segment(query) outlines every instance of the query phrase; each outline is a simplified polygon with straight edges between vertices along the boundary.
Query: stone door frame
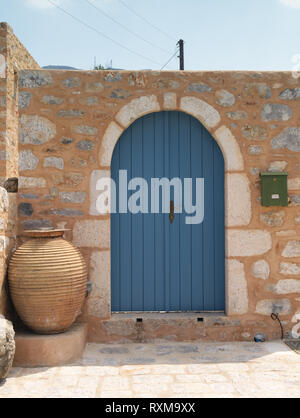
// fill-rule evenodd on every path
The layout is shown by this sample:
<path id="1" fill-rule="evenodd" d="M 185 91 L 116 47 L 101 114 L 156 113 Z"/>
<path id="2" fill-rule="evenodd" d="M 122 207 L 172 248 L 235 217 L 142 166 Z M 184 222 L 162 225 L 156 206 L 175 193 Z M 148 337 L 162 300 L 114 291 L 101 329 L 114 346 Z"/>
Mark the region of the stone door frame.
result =
<path id="1" fill-rule="evenodd" d="M 229 128 L 224 124 L 218 111 L 209 104 L 198 98 L 191 96 L 186 96 L 178 98 L 176 93 L 169 92 L 164 94 L 162 107 L 156 95 L 143 96 L 133 100 L 124 106 L 117 114 L 107 128 L 100 145 L 99 160 L 102 176 L 110 176 L 110 168 L 114 149 L 120 137 L 132 123 L 141 117 L 151 113 L 171 110 L 184 112 L 196 118 L 209 132 L 217 142 L 222 151 L 225 163 L 225 234 L 226 262 L 225 280 L 226 290 L 226 316 L 241 315 L 248 312 L 248 302 L 247 283 L 243 265 L 236 260 L 232 259 L 235 255 L 235 248 L 240 245 L 239 232 L 245 232 L 251 235 L 251 231 L 245 231 L 245 227 L 249 225 L 252 217 L 251 206 L 251 196 L 250 183 L 245 170 L 244 160 L 238 142 Z M 95 316 L 95 310 L 99 318 L 106 319 L 111 317 L 111 292 L 110 249 L 110 220 L 104 224 L 102 232 L 109 244 L 109 253 L 97 252 L 99 258 L 91 261 L 93 269 L 101 270 L 99 282 L 93 284 L 98 289 L 99 297 L 88 301 L 88 311 L 90 305 L 101 302 L 102 306 L 92 310 L 91 315 Z M 92 188 L 96 179 L 91 179 Z M 97 215 L 91 211 L 90 215 Z M 242 227 L 242 231 L 238 229 Z"/>

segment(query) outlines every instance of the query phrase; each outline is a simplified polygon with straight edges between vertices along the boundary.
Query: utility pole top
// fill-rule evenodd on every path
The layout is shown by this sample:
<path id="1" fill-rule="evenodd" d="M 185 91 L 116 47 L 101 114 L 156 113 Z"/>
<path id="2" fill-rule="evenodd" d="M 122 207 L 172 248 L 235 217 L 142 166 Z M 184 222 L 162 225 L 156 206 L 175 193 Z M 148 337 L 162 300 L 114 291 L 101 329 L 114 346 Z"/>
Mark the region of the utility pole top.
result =
<path id="1" fill-rule="evenodd" d="M 177 45 L 179 45 L 179 54 L 180 64 L 180 68 L 178 69 L 183 70 L 184 70 L 184 40 L 180 39 Z"/>

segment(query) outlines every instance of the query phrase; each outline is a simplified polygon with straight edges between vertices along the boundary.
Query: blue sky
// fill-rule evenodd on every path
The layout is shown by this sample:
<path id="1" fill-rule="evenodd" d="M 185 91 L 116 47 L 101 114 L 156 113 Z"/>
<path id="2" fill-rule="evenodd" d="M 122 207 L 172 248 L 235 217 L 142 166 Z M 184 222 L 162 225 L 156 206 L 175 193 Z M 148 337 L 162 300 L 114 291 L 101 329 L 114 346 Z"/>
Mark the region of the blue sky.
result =
<path id="1" fill-rule="evenodd" d="M 7 21 L 13 28 L 15 32 L 41 66 L 52 64 L 68 65 L 83 69 L 92 69 L 95 55 L 98 64 L 107 64 L 111 59 L 114 67 L 129 69 L 160 69 L 174 53 L 177 39 L 183 38 L 186 42 L 185 60 L 187 70 L 292 70 L 292 57 L 300 53 L 300 0 L 123 0 L 126 4 L 170 36 L 166 36 L 137 17 L 118 0 L 89 0 L 89 1 L 155 46 L 149 44 L 129 33 L 93 8 L 86 0 L 51 0 L 92 27 L 144 57 L 132 53 L 84 26 L 50 4 L 48 0 L 0 0 L 0 21 Z M 178 69 L 178 60 L 174 59 L 165 69 Z"/>

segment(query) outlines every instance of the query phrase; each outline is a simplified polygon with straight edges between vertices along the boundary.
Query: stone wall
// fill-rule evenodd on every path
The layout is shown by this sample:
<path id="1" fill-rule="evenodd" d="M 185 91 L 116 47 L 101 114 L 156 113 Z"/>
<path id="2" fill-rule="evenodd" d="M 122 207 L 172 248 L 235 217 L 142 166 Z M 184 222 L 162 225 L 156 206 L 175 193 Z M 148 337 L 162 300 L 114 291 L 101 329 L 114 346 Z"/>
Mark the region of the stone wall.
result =
<path id="1" fill-rule="evenodd" d="M 280 335 L 278 325 L 270 320 L 270 313 L 277 311 L 284 322 L 285 331 L 291 331 L 300 306 L 300 177 L 299 155 L 300 149 L 300 80 L 294 79 L 290 73 L 210 72 L 75 72 L 35 70 L 19 72 L 19 85 L 21 98 L 19 144 L 20 191 L 18 199 L 19 230 L 44 226 L 69 228 L 68 238 L 82 250 L 89 268 L 89 276 L 93 283 L 93 289 L 84 309 L 83 318 L 92 325 L 94 341 L 103 319 L 110 319 L 110 218 L 95 215 L 93 204 L 96 198 L 94 187 L 96 179 L 109 174 L 113 149 L 119 137 L 134 120 L 145 114 L 162 110 L 179 110 L 192 115 L 202 122 L 219 144 L 223 152 L 226 165 L 227 311 L 229 317 L 237 318 L 241 322 L 240 333 L 233 338 L 249 339 L 260 324 L 267 326 L 273 336 Z M 290 203 L 288 208 L 263 208 L 260 203 L 259 172 L 268 171 L 288 171 Z"/>
<path id="2" fill-rule="evenodd" d="M 18 71 L 27 68 L 40 68 L 25 48 L 16 37 L 10 27 L 5 23 L 0 23 L 0 170 L 1 186 L 6 179 L 12 177 L 18 177 Z M 1 253 L 0 258 L 0 314 L 6 312 L 5 278 L 7 258 L 15 247 L 16 239 L 17 203 L 17 196 L 14 194 L 9 194 L 1 187 L 0 189 L 0 249 Z"/>

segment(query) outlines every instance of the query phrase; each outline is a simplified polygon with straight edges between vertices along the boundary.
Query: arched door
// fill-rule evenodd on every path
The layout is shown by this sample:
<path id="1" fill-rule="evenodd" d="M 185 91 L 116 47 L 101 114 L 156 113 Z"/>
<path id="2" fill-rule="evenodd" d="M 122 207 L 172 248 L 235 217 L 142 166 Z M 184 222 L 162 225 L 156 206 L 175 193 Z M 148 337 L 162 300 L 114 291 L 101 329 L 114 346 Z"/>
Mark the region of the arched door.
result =
<path id="1" fill-rule="evenodd" d="M 135 122 L 124 132 L 115 148 L 112 161 L 112 176 L 117 186 L 117 196 L 119 192 L 120 170 L 127 170 L 128 183 L 132 178 L 143 178 L 149 186 L 144 206 L 148 203 L 148 213 L 119 213 L 111 215 L 111 270 L 112 312 L 195 311 L 199 312 L 214 311 L 225 311 L 225 254 L 224 159 L 218 144 L 200 122 L 185 113 L 172 111 L 151 114 L 141 118 Z M 153 198 L 151 194 L 151 179 L 182 179 L 182 200 L 171 186 L 169 213 L 151 213 Z M 193 179 L 193 205 L 196 198 L 196 179 L 204 179 L 204 195 L 199 194 L 204 204 L 204 217 L 202 223 L 188 224 L 184 201 L 186 191 L 184 179 Z M 128 190 L 128 198 L 135 192 Z M 117 197 L 117 213 L 119 204 Z"/>

